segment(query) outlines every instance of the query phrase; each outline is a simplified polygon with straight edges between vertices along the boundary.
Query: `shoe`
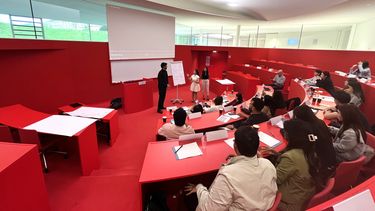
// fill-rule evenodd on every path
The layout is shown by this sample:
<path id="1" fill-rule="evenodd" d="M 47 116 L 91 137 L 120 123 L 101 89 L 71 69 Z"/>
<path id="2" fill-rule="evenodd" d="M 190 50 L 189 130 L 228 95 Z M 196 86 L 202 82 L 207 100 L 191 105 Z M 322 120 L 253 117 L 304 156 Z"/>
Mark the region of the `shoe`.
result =
<path id="1" fill-rule="evenodd" d="M 162 109 L 166 109 L 166 107 L 162 107 Z"/>
<path id="2" fill-rule="evenodd" d="M 157 110 L 158 113 L 162 114 L 163 113 L 162 110 Z"/>

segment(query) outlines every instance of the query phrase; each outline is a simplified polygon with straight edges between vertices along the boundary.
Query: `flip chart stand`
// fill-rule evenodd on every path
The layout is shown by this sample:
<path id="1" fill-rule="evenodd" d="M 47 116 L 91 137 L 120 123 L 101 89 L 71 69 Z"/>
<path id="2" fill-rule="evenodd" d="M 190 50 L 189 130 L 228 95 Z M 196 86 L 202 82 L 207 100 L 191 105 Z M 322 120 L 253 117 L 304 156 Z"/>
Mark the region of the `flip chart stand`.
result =
<path id="1" fill-rule="evenodd" d="M 176 98 L 172 99 L 171 100 L 172 104 L 178 103 L 181 104 L 185 101 L 184 100 L 179 98 L 179 93 L 178 88 L 179 90 L 179 85 L 176 85 Z"/>

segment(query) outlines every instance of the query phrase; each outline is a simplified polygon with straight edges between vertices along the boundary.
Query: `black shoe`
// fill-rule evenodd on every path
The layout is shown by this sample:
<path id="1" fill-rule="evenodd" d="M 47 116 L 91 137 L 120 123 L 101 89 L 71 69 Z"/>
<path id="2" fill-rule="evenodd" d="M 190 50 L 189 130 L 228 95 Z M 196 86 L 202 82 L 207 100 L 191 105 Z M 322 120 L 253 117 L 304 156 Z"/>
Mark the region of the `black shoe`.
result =
<path id="1" fill-rule="evenodd" d="M 157 110 L 158 113 L 162 114 L 163 113 L 162 110 Z"/>

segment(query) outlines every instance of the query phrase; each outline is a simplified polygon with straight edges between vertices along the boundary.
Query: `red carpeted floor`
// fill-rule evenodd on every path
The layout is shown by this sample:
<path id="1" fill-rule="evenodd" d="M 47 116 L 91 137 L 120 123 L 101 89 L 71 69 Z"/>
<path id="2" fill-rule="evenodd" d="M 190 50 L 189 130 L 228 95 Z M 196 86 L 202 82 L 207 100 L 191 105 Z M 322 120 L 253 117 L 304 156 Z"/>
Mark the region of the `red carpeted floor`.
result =
<path id="1" fill-rule="evenodd" d="M 156 106 L 152 108 L 141 112 L 130 114 L 124 114 L 120 109 L 120 134 L 115 144 L 111 148 L 103 142 L 99 142 L 100 168 L 96 170 L 89 176 L 81 176 L 79 168 L 78 161 L 72 156 L 67 161 L 56 155 L 49 155 L 47 158 L 49 164 L 50 172 L 45 177 L 51 209 L 57 211 L 77 210 L 82 211 L 111 210 L 111 211 L 122 210 L 136 211 L 141 210 L 141 206 L 140 187 L 138 181 L 142 166 L 143 160 L 147 147 L 148 142 L 155 140 L 155 135 L 157 130 L 156 126 L 157 120 L 163 116 L 156 112 Z M 186 101 L 182 105 L 191 105 L 191 93 L 188 86 L 184 86 L 179 89 L 180 97 Z M 166 102 L 165 106 L 171 106 L 169 100 L 176 97 L 176 88 L 170 88 L 167 93 Z M 158 93 L 154 93 L 154 105 L 157 105 Z M 109 103 L 100 103 L 95 106 L 107 106 Z M 200 100 L 202 98 L 201 93 L 199 93 Z M 215 97 L 212 93 L 210 97 Z"/>

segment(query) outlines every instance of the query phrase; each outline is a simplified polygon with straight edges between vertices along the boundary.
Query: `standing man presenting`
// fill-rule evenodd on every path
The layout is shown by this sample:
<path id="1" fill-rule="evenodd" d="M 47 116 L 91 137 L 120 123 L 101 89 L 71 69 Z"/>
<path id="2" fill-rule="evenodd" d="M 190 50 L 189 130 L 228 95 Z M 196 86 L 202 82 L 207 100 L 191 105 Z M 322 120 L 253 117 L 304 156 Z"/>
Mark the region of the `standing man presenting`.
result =
<path id="1" fill-rule="evenodd" d="M 166 91 L 168 86 L 168 75 L 166 69 L 167 71 L 167 63 L 163 62 L 161 64 L 161 69 L 158 74 L 158 86 L 159 96 L 157 112 L 160 113 L 162 113 L 162 109 L 165 109 L 164 104 L 165 99 L 166 95 Z"/>

